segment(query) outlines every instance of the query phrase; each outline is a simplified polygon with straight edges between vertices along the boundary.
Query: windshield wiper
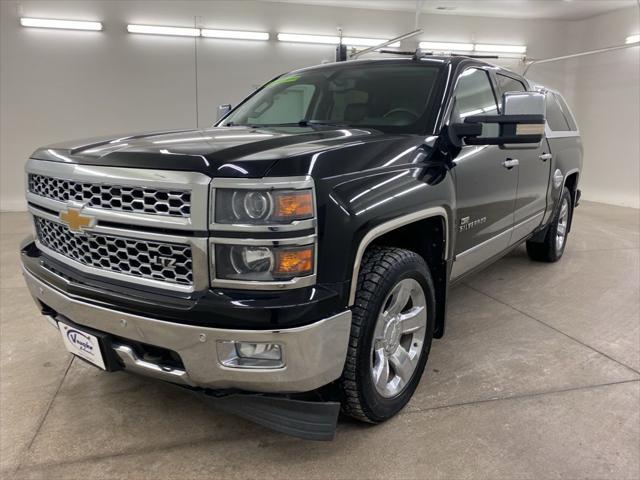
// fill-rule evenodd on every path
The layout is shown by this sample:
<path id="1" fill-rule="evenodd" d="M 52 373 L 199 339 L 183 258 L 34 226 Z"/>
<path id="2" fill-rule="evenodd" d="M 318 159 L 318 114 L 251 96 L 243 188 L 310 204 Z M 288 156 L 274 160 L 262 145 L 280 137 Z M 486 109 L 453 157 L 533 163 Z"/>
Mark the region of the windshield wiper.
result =
<path id="1" fill-rule="evenodd" d="M 303 126 L 312 126 L 316 125 L 323 126 L 332 126 L 347 127 L 348 125 L 347 123 L 334 121 L 314 120 L 309 120 L 303 119 L 298 122 L 298 125 Z"/>
<path id="2" fill-rule="evenodd" d="M 276 127 L 302 127 L 325 126 L 348 127 L 349 125 L 345 123 L 341 122 L 326 121 L 318 120 L 309 120 L 303 119 L 297 122 L 285 123 L 261 124 L 238 124 L 233 122 L 229 122 L 224 125 L 227 126 L 248 126 L 253 128 Z"/>

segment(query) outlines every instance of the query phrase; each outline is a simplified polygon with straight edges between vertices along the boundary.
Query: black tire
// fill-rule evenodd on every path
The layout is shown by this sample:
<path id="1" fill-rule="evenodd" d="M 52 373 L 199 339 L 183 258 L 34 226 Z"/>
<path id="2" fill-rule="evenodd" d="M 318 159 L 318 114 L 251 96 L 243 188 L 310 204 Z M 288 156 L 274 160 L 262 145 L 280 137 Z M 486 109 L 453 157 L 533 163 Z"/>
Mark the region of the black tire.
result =
<path id="1" fill-rule="evenodd" d="M 350 341 L 343 374 L 339 382 L 342 395 L 342 408 L 344 413 L 359 420 L 370 423 L 380 423 L 392 417 L 406 405 L 412 396 L 419 382 L 425 367 L 432 342 L 435 314 L 435 292 L 429 268 L 421 256 L 413 252 L 397 248 L 372 246 L 365 253 L 360 270 L 353 314 Z M 414 279 L 422 288 L 426 302 L 426 324 L 422 346 L 422 350 L 411 378 L 397 395 L 390 398 L 381 395 L 376 389 L 372 376 L 372 346 L 374 330 L 378 316 L 393 288 L 404 279 Z"/>
<path id="2" fill-rule="evenodd" d="M 565 187 L 560 198 L 553 218 L 546 232 L 543 242 L 526 241 L 526 248 L 528 255 L 532 260 L 544 262 L 557 262 L 562 256 L 566 246 L 569 231 L 569 227 L 572 216 L 572 199 L 569 190 Z M 564 226 L 565 230 L 562 244 L 559 248 L 556 240 L 560 226 L 562 209 L 565 201 L 568 208 Z"/>

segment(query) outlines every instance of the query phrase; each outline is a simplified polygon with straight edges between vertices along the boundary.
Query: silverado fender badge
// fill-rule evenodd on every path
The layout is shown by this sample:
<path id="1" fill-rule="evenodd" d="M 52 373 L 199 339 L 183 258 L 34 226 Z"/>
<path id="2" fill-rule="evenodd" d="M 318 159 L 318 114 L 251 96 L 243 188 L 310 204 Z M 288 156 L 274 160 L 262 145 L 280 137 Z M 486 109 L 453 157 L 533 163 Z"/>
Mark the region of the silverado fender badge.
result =
<path id="1" fill-rule="evenodd" d="M 486 223 L 487 219 L 485 215 L 485 217 L 481 217 L 470 222 L 470 217 L 463 217 L 460 221 L 459 232 L 463 232 L 471 229 L 479 225 Z"/>
<path id="2" fill-rule="evenodd" d="M 84 229 L 93 227 L 96 221 L 95 217 L 81 214 L 82 206 L 78 208 L 68 206 L 66 211 L 60 212 L 59 217 L 62 222 L 68 226 L 69 230 L 76 233 L 80 233 L 84 231 Z"/>

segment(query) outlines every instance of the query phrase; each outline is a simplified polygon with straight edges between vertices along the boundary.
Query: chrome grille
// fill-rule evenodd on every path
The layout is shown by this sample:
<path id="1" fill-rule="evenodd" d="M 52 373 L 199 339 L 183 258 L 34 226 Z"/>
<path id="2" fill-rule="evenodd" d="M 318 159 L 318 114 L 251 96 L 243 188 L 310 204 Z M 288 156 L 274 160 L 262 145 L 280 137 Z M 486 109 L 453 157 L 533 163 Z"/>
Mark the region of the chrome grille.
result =
<path id="1" fill-rule="evenodd" d="M 187 245 L 175 244 L 90 233 L 73 234 L 65 225 L 40 217 L 34 217 L 37 237 L 42 245 L 56 253 L 87 266 L 142 278 L 156 280 L 181 285 L 193 285 L 193 267 L 191 247 Z"/>
<path id="2" fill-rule="evenodd" d="M 75 201 L 91 207 L 128 212 L 183 217 L 190 217 L 191 211 L 191 195 L 189 191 L 148 188 L 133 186 L 122 186 L 80 182 L 56 178 L 43 175 L 30 173 L 28 177 L 28 186 L 30 193 L 62 202 Z"/>

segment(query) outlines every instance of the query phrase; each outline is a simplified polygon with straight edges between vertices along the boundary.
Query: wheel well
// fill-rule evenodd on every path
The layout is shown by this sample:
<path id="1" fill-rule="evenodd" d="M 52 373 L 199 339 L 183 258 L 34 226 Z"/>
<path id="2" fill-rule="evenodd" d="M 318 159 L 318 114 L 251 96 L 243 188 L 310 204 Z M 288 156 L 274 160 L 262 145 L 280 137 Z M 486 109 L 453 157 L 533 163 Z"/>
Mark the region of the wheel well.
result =
<path id="1" fill-rule="evenodd" d="M 577 192 L 578 178 L 578 172 L 574 172 L 565 179 L 565 185 L 569 190 L 571 194 L 572 200 L 573 205 L 575 206 Z"/>
<path id="2" fill-rule="evenodd" d="M 434 284 L 436 297 L 436 319 L 434 333 L 434 337 L 441 338 L 444 332 L 445 315 L 446 311 L 447 277 L 447 264 L 445 260 L 445 254 L 446 224 L 444 218 L 437 216 L 414 222 L 400 227 L 384 234 L 372 241 L 370 245 L 387 246 L 401 248 L 412 251 L 422 256 L 429 267 Z"/>
<path id="3" fill-rule="evenodd" d="M 566 177 L 565 184 L 564 182 L 565 187 L 569 189 L 572 204 L 571 215 L 569 220 L 568 231 L 570 231 L 572 226 L 573 214 L 576 205 L 577 199 L 578 173 L 577 171 Z"/>

